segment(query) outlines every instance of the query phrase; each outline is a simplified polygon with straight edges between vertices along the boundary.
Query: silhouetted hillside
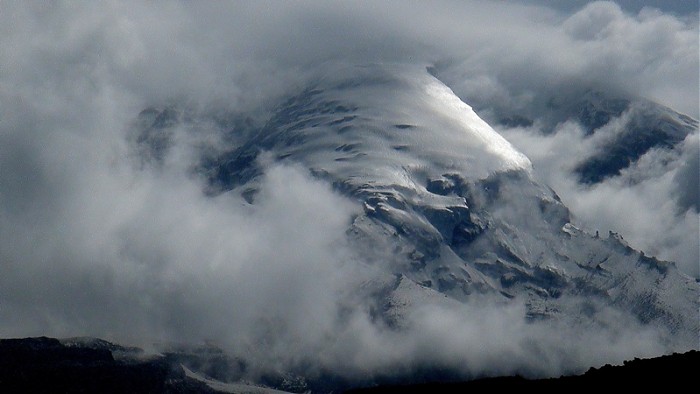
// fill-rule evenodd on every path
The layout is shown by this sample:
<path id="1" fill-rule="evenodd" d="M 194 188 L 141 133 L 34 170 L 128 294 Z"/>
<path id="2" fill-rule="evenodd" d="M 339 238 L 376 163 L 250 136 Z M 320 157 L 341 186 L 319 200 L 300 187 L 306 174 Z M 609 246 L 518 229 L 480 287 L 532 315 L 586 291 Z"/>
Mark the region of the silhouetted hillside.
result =
<path id="1" fill-rule="evenodd" d="M 384 386 L 352 390 L 348 393 L 363 394 L 396 393 L 456 393 L 481 392 L 485 390 L 516 389 L 554 390 L 571 389 L 590 389 L 606 387 L 607 383 L 615 383 L 626 389 L 657 387 L 664 385 L 671 387 L 677 387 L 681 384 L 696 384 L 698 380 L 698 367 L 700 363 L 700 352 L 694 350 L 681 354 L 675 354 L 649 359 L 636 359 L 624 362 L 623 366 L 616 366 L 606 365 L 600 368 L 591 368 L 585 374 L 578 376 L 569 376 L 549 379 L 529 380 L 518 376 L 489 378 L 465 382 L 441 383 L 432 383 L 403 386 Z"/>
<path id="2" fill-rule="evenodd" d="M 202 382 L 188 377 L 180 364 L 182 359 L 170 353 L 156 356 L 146 356 L 141 349 L 123 347 L 99 339 L 87 338 L 60 341 L 52 338 L 5 339 L 0 340 L 0 392 L 7 393 L 208 393 L 218 392 Z M 691 351 L 683 354 L 676 354 L 650 359 L 637 359 L 625 362 L 623 366 L 605 366 L 601 368 L 592 368 L 583 375 L 552 379 L 528 380 L 521 377 L 504 377 L 481 379 L 467 382 L 431 383 L 403 386 L 383 386 L 351 390 L 350 393 L 364 394 L 383 393 L 451 393 L 511 388 L 555 390 L 604 387 L 607 383 L 623 384 L 625 388 L 642 388 L 660 384 L 679 385 L 697 383 L 697 367 L 700 363 L 700 351 Z"/>
<path id="3" fill-rule="evenodd" d="M 213 391 L 203 384 L 187 378 L 180 365 L 174 365 L 165 358 L 133 359 L 115 360 L 113 353 L 129 349 L 97 340 L 90 344 L 78 344 L 66 345 L 53 338 L 40 337 L 41 338 L 10 339 L 0 340 L 0 392 L 5 393 L 205 393 Z M 92 346 L 99 341 L 100 344 L 109 344 L 112 349 L 101 346 Z"/>

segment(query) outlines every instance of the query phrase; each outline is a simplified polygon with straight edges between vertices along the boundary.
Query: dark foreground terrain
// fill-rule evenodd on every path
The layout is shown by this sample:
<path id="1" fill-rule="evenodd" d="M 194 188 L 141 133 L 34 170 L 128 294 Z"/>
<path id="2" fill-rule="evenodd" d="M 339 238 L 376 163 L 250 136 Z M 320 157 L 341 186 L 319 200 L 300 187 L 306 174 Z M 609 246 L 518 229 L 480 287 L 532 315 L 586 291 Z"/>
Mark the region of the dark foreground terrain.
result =
<path id="1" fill-rule="evenodd" d="M 358 394 L 399 393 L 448 393 L 493 392 L 490 390 L 511 389 L 542 390 L 546 392 L 574 389 L 582 389 L 611 388 L 609 384 L 613 383 L 622 387 L 627 391 L 631 389 L 648 389 L 654 387 L 692 387 L 700 381 L 700 352 L 694 350 L 681 354 L 675 354 L 649 359 L 636 359 L 626 362 L 621 366 L 606 365 L 600 368 L 591 368 L 585 374 L 578 376 L 567 376 L 549 379 L 528 380 L 518 376 L 514 377 L 502 377 L 481 379 L 465 382 L 443 383 L 430 383 L 406 386 L 389 386 L 359 389 L 348 392 Z"/>
<path id="2" fill-rule="evenodd" d="M 215 392 L 202 383 L 186 377 L 184 370 L 166 357 L 131 357 L 138 354 L 138 349 L 126 348 L 99 340 L 93 340 L 88 343 L 76 343 L 66 344 L 54 338 L 38 337 L 40 338 L 8 339 L 0 340 L 0 392 L 5 393 L 176 393 Z"/>
<path id="3" fill-rule="evenodd" d="M 171 352 L 149 357 L 139 349 L 124 347 L 97 339 L 58 340 L 51 338 L 6 339 L 0 340 L 0 392 L 5 393 L 92 393 L 212 393 L 216 391 L 200 381 L 187 376 L 182 366 L 184 358 L 180 355 Z M 698 368 L 700 364 L 700 351 L 690 351 L 683 354 L 676 354 L 650 359 L 637 359 L 625 362 L 622 366 L 605 366 L 601 368 L 592 368 L 583 375 L 551 379 L 529 380 L 519 377 L 501 377 L 454 383 L 430 383 L 407 386 L 385 386 L 351 390 L 354 393 L 451 393 L 513 388 L 554 390 L 604 387 L 609 383 L 623 384 L 625 388 L 647 388 L 659 384 L 676 387 L 681 384 L 694 384 L 698 382 Z"/>

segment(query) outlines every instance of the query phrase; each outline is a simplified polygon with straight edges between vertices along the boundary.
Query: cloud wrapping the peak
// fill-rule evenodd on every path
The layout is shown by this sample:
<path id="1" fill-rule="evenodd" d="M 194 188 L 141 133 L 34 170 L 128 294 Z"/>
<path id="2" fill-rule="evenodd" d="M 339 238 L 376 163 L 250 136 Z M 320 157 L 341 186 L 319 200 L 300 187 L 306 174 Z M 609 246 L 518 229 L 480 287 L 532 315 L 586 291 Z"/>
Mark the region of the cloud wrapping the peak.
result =
<path id="1" fill-rule="evenodd" d="M 477 52 L 454 60 L 454 66 L 446 65 L 441 75 L 459 96 L 483 110 L 502 107 L 525 111 L 535 98 L 546 101 L 553 97 L 574 98 L 589 89 L 597 89 L 612 93 L 644 97 L 654 100 L 697 118 L 698 114 L 698 32 L 697 15 L 691 19 L 683 19 L 651 9 L 643 9 L 636 15 L 626 14 L 616 3 L 595 1 L 568 17 L 562 17 L 536 25 L 524 18 L 511 28 L 515 34 L 507 40 L 486 41 Z"/>
<path id="2" fill-rule="evenodd" d="M 651 98 L 698 117 L 698 16 L 686 19 L 646 9 L 633 16 L 611 2 L 595 2 L 569 16 L 547 8 L 507 2 L 293 2 L 252 1 L 248 2 L 202 2 L 0 3 L 0 311 L 0 336 L 62 336 L 93 335 L 130 342 L 216 340 L 270 368 L 305 365 L 311 359 L 326 367 L 357 374 L 428 365 L 469 366 L 469 373 L 510 373 L 526 371 L 541 375 L 584 369 L 590 365 L 664 352 L 655 332 L 603 310 L 608 327 L 567 332 L 545 324 L 527 324 L 523 318 L 523 306 L 463 305 L 419 309 L 408 314 L 409 329 L 397 331 L 375 324 L 353 288 L 376 272 L 346 244 L 345 231 L 360 208 L 300 168 L 259 163 L 266 170 L 253 206 L 233 193 L 207 196 L 205 182 L 194 169 L 202 155 L 236 143 L 236 136 L 251 131 L 196 118 L 245 117 L 254 127 L 265 122 L 280 101 L 305 88 L 327 64 L 398 63 L 433 66 L 452 90 L 486 117 L 502 107 L 534 111 L 552 90 L 571 96 L 590 84 Z M 686 262 L 698 253 L 686 236 L 697 233 L 697 208 L 679 217 L 667 196 L 678 194 L 682 206 L 692 206 L 697 136 L 688 139 L 683 154 L 684 166 L 633 187 L 612 182 L 584 191 L 543 161 L 561 162 L 555 151 L 576 157 L 588 144 L 566 124 L 558 134 L 541 141 L 516 130 L 503 134 L 522 149 L 583 221 L 593 226 L 615 228 L 631 216 L 639 221 L 628 237 L 646 252 L 680 261 L 689 273 L 698 274 Z M 195 126 L 174 126 L 168 151 L 160 165 L 135 160 L 133 138 L 138 114 L 146 108 L 183 107 L 195 114 Z M 666 231 L 663 238 L 655 240 L 645 224 L 652 222 Z"/>

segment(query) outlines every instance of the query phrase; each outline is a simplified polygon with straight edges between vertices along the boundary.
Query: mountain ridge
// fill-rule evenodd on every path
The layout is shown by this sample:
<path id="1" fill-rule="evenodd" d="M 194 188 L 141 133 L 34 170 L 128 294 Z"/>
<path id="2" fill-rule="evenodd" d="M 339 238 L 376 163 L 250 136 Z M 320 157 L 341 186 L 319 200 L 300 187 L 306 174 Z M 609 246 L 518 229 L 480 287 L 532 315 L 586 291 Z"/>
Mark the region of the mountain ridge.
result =
<path id="1" fill-rule="evenodd" d="M 5 392 L 54 392 L 58 390 L 65 392 L 82 392 L 92 390 L 108 393 L 145 392 L 180 393 L 210 393 L 239 391 L 244 392 L 275 393 L 282 392 L 263 386 L 226 383 L 208 375 L 215 371 L 216 366 L 210 364 L 208 369 L 202 368 L 201 364 L 209 362 L 197 348 L 183 349 L 178 352 L 167 352 L 143 358 L 141 349 L 123 346 L 97 338 L 65 339 L 35 337 L 26 338 L 0 339 L 0 388 Z M 624 381 L 628 386 L 641 387 L 653 383 L 668 383 L 671 378 L 674 384 L 695 382 L 694 368 L 700 356 L 698 350 L 651 358 L 627 360 L 619 365 L 606 365 L 599 367 L 592 367 L 583 374 L 545 379 L 526 379 L 519 376 L 482 378 L 464 382 L 451 381 L 438 383 L 425 382 L 420 384 L 395 386 L 390 382 L 363 388 L 348 388 L 347 393 L 424 392 L 461 392 L 466 389 L 495 388 L 527 388 L 599 387 L 603 384 L 616 384 Z M 287 386 L 293 392 L 305 391 L 303 387 Z M 130 349 L 130 354 L 126 359 L 119 349 Z M 202 374 L 193 374 L 191 367 L 206 371 Z"/>

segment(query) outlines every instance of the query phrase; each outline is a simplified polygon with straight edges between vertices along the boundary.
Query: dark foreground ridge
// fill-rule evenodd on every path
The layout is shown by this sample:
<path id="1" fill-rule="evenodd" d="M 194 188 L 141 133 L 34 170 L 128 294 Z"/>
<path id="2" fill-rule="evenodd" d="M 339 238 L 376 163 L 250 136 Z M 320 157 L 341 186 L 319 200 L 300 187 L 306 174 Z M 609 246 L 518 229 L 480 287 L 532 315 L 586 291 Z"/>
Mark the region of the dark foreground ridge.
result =
<path id="1" fill-rule="evenodd" d="M 698 383 L 698 365 L 700 365 L 700 352 L 693 350 L 685 353 L 669 355 L 648 359 L 636 359 L 629 361 L 625 361 L 624 365 L 616 366 L 606 365 L 600 368 L 590 368 L 585 374 L 578 376 L 566 376 L 557 378 L 529 380 L 519 376 L 488 378 L 464 382 L 440 383 L 430 383 L 401 386 L 384 386 L 351 390 L 346 393 L 359 394 L 402 393 L 453 393 L 486 392 L 491 390 L 510 389 L 542 390 L 549 392 L 572 389 L 590 389 L 607 387 L 608 383 L 622 384 L 626 391 L 632 388 L 646 388 L 663 386 L 672 387 L 686 387 L 683 385 L 694 385 Z"/>
<path id="2" fill-rule="evenodd" d="M 0 392 L 5 393 L 210 393 L 215 392 L 202 383 L 187 377 L 182 367 L 166 357 L 131 357 L 143 352 L 139 349 L 122 347 L 97 339 L 91 339 L 89 343 L 65 343 L 53 338 L 41 337 L 37 338 L 11 339 L 0 339 Z"/>
<path id="3" fill-rule="evenodd" d="M 99 339 L 87 338 L 67 340 L 39 337 L 40 338 L 0 339 L 0 393 L 84 393 L 88 392 L 111 393 L 213 393 L 218 392 L 199 380 L 189 377 L 183 368 L 183 363 L 196 368 L 179 354 L 166 352 L 155 356 L 148 356 L 140 349 L 120 346 Z M 403 386 L 382 386 L 352 390 L 348 393 L 449 393 L 511 388 L 556 390 L 571 388 L 587 388 L 602 387 L 607 383 L 622 383 L 626 389 L 659 384 L 669 385 L 692 384 L 697 382 L 697 367 L 700 363 L 700 352 L 694 350 L 681 354 L 676 354 L 650 359 L 636 359 L 625 362 L 623 366 L 605 366 L 601 368 L 592 368 L 583 375 L 551 379 L 529 380 L 519 377 L 504 377 L 481 379 L 467 382 L 431 383 Z"/>

